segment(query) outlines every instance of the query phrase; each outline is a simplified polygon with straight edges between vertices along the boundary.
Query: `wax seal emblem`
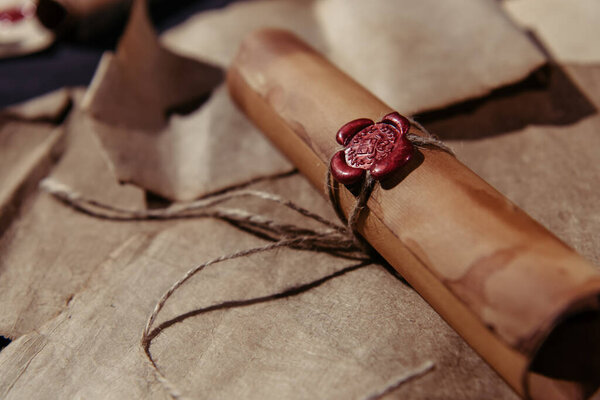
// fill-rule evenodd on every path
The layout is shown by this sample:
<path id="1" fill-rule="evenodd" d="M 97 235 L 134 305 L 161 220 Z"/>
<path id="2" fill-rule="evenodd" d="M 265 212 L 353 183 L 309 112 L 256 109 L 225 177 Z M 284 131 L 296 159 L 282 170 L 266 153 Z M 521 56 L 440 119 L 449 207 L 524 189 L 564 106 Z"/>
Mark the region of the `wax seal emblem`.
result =
<path id="1" fill-rule="evenodd" d="M 380 122 L 376 123 L 369 119 L 361 118 L 347 123 L 340 128 L 336 136 L 337 142 L 346 148 L 337 152 L 331 160 L 331 173 L 336 180 L 343 184 L 353 184 L 362 179 L 368 169 L 371 176 L 377 180 L 382 179 L 399 169 L 409 161 L 413 154 L 414 148 L 412 144 L 406 137 L 410 124 L 408 120 L 396 111 L 385 116 Z"/>

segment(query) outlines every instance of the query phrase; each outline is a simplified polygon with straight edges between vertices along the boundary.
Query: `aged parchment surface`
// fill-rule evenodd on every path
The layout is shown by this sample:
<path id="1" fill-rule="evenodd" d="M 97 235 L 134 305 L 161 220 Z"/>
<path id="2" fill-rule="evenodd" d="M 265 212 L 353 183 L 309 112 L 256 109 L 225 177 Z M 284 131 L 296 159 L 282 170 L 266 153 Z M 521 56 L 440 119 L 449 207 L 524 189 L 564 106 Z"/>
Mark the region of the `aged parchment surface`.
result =
<path id="1" fill-rule="evenodd" d="M 23 204 L 29 195 L 36 190 L 37 183 L 51 170 L 54 161 L 59 158 L 64 148 L 64 127 L 60 126 L 61 120 L 68 111 L 70 104 L 70 97 L 67 90 L 59 90 L 23 104 L 19 104 L 0 111 L 0 183 L 0 236 L 21 212 Z"/>
<path id="2" fill-rule="evenodd" d="M 95 219 L 74 211 L 40 191 L 29 196 L 26 212 L 14 219 L 0 240 L 0 334 L 16 340 L 0 352 L 0 398 L 165 398 L 165 393 L 155 380 L 138 344 L 145 321 L 161 294 L 191 266 L 231 251 L 265 242 L 218 220 L 189 220 L 129 223 Z M 187 395 L 193 398 L 353 398 L 362 399 L 428 360 L 435 362 L 435 370 L 398 388 L 388 398 L 407 399 L 516 399 L 516 395 L 412 289 L 379 265 L 351 269 L 297 294 L 244 307 L 195 315 L 167 329 L 153 342 L 152 351 L 164 373 Z M 424 114 L 425 125 L 453 145 L 459 158 L 587 258 L 599 264 L 600 196 L 596 183 L 600 181 L 599 144 L 600 69 L 595 66 L 554 68 L 548 86 L 535 88 L 523 87 L 445 114 Z M 403 73 L 360 76 L 360 66 L 354 69 L 335 46 L 356 50 L 346 42 L 328 36 L 303 24 L 330 14 L 334 1 L 299 8 L 295 3 L 247 2 L 203 15 L 165 37 L 166 45 L 224 66 L 236 49 L 217 45 L 221 37 L 235 43 L 249 27 L 267 19 L 266 7 L 281 9 L 289 28 L 299 30 L 364 84 L 393 105 L 419 112 L 485 93 L 498 86 L 522 78 L 544 61 L 527 41 L 491 3 L 470 4 L 482 18 L 490 19 L 480 26 L 503 26 L 509 32 L 511 47 L 525 51 L 514 61 L 523 64 L 502 64 L 502 73 L 491 80 L 484 79 L 503 47 L 488 53 L 472 48 L 478 59 L 460 64 L 477 69 L 456 78 L 456 85 L 424 87 L 432 77 L 411 75 L 432 103 L 415 96 L 405 100 L 399 88 Z M 321 254 L 281 249 L 271 253 L 229 262 L 203 272 L 176 294 L 158 319 L 162 320 L 221 301 L 270 295 L 296 285 L 309 283 L 350 267 L 352 263 Z M 76 105 L 66 124 L 66 149 L 51 176 L 100 201 L 136 209 L 152 205 L 140 188 L 118 184 L 98 139 L 80 113 L 81 92 L 75 94 Z M 335 218 L 328 205 L 299 174 L 251 186 L 285 196 L 322 215 Z M 220 118 L 227 123 L 239 123 L 237 135 L 254 135 L 247 145 L 267 146 L 258 132 L 246 122 L 232 122 L 227 118 L 238 118 L 224 90 L 219 88 L 190 118 Z M 260 203 L 249 202 L 230 204 L 284 218 L 288 222 L 305 223 L 288 213 Z M 204 157 L 213 157 L 224 143 L 207 141 Z M 443 29 L 441 16 L 423 24 L 423 30 Z M 215 159 L 235 163 L 235 155 Z M 203 38 L 185 43 L 187 34 Z M 402 46 L 396 37 L 387 47 Z M 422 62 L 414 62 L 413 72 L 423 67 Z"/>
<path id="3" fill-rule="evenodd" d="M 596 265 L 600 265 L 599 231 L 600 227 L 600 193 L 597 182 L 600 182 L 599 145 L 600 118 L 597 111 L 600 106 L 600 70 L 599 66 L 552 65 L 546 88 L 524 88 L 506 95 L 488 99 L 467 112 L 459 112 L 449 117 L 431 117 L 426 126 L 454 146 L 458 158 L 538 221 Z"/>
<path id="4" fill-rule="evenodd" d="M 500 86 L 518 81 L 542 65 L 547 59 L 501 10 L 499 2 L 491 0 L 463 0 L 451 2 L 440 2 L 435 0 L 401 1 L 376 0 L 372 1 L 318 0 L 260 0 L 235 3 L 223 9 L 201 13 L 163 35 L 162 40 L 167 47 L 186 55 L 224 66 L 231 61 L 243 36 L 259 27 L 274 27 L 290 30 L 321 52 L 335 64 L 399 112 L 409 115 L 418 112 L 443 107 L 456 102 L 483 95 Z"/>
<path id="5" fill-rule="evenodd" d="M 325 254 L 280 249 L 272 252 L 222 264 L 207 269 L 176 294 L 159 318 L 159 322 L 187 312 L 225 300 L 253 298 L 277 293 L 293 286 L 309 284 L 297 294 L 230 310 L 216 311 L 191 317 L 163 331 L 151 348 L 158 363 L 168 377 L 193 398 L 292 398 L 363 398 L 428 360 L 435 362 L 435 370 L 417 381 L 410 391 L 411 398 L 448 398 L 460 393 L 462 398 L 479 399 L 483 392 L 491 398 L 514 399 L 515 395 L 501 381 L 413 290 L 381 266 L 354 267 L 356 262 L 337 259 Z M 179 276 L 196 263 L 239 249 L 252 247 L 264 242 L 220 221 L 200 220 L 163 230 L 159 233 L 134 236 L 110 254 L 107 260 L 95 268 L 86 289 L 72 298 L 63 312 L 32 333 L 22 336 L 0 353 L 0 395 L 4 398 L 164 398 L 164 392 L 155 381 L 138 347 L 141 330 L 157 299 Z M 288 196 L 300 203 L 331 216 L 328 205 L 300 175 L 253 187 Z M 245 204 L 232 204 L 278 216 L 285 221 L 304 222 L 293 215 L 273 209 L 271 204 Z M 339 271 L 345 272 L 318 285 L 310 283 Z"/>
<path id="6" fill-rule="evenodd" d="M 391 3 L 383 0 L 350 3 L 336 0 L 298 1 L 260 1 L 237 3 L 223 9 L 200 14 L 163 35 L 161 46 L 146 17 L 142 2 L 136 2 L 128 26 L 115 54 L 104 54 L 85 100 L 85 108 L 90 117 L 90 128 L 97 133 L 120 181 L 133 183 L 172 200 L 186 201 L 241 181 L 289 170 L 290 164 L 275 156 L 267 142 L 255 139 L 259 135 L 231 105 L 223 88 L 219 87 L 222 76 L 213 64 L 226 68 L 244 35 L 259 27 L 276 26 L 295 31 L 353 77 L 402 113 L 409 114 L 439 107 L 485 94 L 500 86 L 521 80 L 546 62 L 541 52 L 506 17 L 495 1 L 463 1 L 459 4 L 439 4 L 431 1 Z M 182 114 L 181 110 L 208 97 L 200 111 Z M 222 154 L 234 150 L 239 164 L 222 162 Z"/>
<path id="7" fill-rule="evenodd" d="M 501 3 L 509 15 L 517 22 L 525 28 L 533 31 L 538 38 L 555 59 L 563 63 L 594 64 L 600 62 L 600 47 L 597 43 L 600 33 L 600 2 L 593 0 L 566 1 L 562 0 L 505 0 Z"/>
<path id="8" fill-rule="evenodd" d="M 87 126 L 99 138 L 118 179 L 123 182 L 131 183 L 171 200 L 190 201 L 208 193 L 265 176 L 289 172 L 293 168 L 285 158 L 280 156 L 232 103 L 222 83 L 224 72 L 218 67 L 174 54 L 160 45 L 147 16 L 144 2 L 136 1 L 127 27 L 115 54 L 105 53 L 83 101 Z M 228 154 L 235 154 L 235 162 L 226 161 Z"/>

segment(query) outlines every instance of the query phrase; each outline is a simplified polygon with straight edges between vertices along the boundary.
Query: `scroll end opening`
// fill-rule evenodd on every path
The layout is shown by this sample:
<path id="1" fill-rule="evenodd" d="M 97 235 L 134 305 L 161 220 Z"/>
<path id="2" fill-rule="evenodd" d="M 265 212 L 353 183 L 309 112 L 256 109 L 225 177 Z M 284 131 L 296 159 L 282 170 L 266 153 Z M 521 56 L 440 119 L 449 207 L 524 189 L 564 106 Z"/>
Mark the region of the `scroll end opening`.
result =
<path id="1" fill-rule="evenodd" d="M 530 365 L 527 380 L 530 395 L 532 399 L 565 400 L 589 399 L 600 395 L 600 309 L 582 311 L 571 316 L 556 325 L 536 353 Z"/>

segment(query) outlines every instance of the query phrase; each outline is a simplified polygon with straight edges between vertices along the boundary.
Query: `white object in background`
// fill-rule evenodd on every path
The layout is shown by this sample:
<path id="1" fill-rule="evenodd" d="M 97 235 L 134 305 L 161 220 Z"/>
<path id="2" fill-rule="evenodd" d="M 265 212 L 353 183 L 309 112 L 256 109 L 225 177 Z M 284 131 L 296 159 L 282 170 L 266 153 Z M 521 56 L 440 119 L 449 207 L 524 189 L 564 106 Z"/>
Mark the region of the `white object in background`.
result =
<path id="1" fill-rule="evenodd" d="M 35 14 L 36 5 L 33 1 L 27 0 L 0 0 L 0 58 L 4 58 L 24 55 L 36 52 L 44 49 L 51 45 L 54 40 L 54 34 L 41 25 Z"/>

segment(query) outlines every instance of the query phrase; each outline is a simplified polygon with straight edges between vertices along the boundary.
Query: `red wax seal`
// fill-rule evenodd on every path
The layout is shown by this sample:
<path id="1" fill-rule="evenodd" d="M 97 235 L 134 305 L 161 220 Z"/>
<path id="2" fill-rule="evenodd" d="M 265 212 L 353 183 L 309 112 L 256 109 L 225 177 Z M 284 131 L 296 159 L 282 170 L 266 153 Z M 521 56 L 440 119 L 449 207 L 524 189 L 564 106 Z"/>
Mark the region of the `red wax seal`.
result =
<path id="1" fill-rule="evenodd" d="M 371 176 L 377 180 L 382 179 L 399 169 L 409 161 L 415 151 L 412 144 L 406 137 L 410 124 L 408 120 L 396 111 L 385 116 L 380 122 L 376 123 L 369 119 L 356 119 L 342 126 L 336 136 L 337 142 L 346 148 L 337 152 L 331 160 L 331 173 L 336 180 L 343 184 L 354 184 L 363 178 L 366 170 L 370 171 Z"/>

